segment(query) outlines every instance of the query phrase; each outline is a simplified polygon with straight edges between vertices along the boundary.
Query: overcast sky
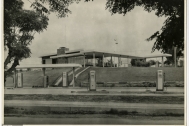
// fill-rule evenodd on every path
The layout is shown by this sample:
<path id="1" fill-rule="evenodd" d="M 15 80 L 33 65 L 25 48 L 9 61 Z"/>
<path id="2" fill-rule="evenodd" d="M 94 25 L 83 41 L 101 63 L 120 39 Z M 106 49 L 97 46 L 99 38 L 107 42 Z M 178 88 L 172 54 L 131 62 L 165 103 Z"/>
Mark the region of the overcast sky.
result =
<path id="1" fill-rule="evenodd" d="M 144 54 L 150 54 L 154 41 L 148 42 L 145 40 L 149 37 L 155 32 L 161 29 L 165 20 L 165 17 L 157 17 L 154 12 L 149 13 L 144 11 L 142 7 L 135 7 L 135 9 L 125 15 L 119 14 L 112 15 L 108 10 L 105 10 L 105 0 L 95 0 L 92 2 L 84 2 L 82 1 L 78 4 L 74 3 L 68 8 L 73 12 L 68 17 L 64 18 L 57 18 L 56 14 L 52 12 L 49 18 L 49 24 L 46 30 L 39 34 L 35 34 L 34 39 L 30 47 L 32 53 L 30 58 L 23 60 L 21 64 L 41 64 L 41 59 L 38 57 L 45 54 L 55 53 L 59 47 L 67 47 L 71 50 L 76 49 L 89 49 L 109 51 L 114 51 L 127 54 L 139 55 Z M 26 0 L 24 0 L 25 4 L 24 6 L 26 9 L 30 7 L 31 3 Z M 117 48 L 115 42 L 115 38 L 118 43 Z M 156 51 L 155 53 L 160 53 Z"/>

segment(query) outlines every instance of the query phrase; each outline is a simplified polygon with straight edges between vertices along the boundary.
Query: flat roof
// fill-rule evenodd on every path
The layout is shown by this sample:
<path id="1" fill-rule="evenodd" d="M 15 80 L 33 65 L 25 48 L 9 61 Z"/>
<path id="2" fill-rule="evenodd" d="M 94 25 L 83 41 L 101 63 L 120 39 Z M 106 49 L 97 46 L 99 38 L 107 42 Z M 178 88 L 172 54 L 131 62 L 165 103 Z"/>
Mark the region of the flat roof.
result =
<path id="1" fill-rule="evenodd" d="M 16 69 L 31 68 L 64 68 L 67 67 L 65 68 L 79 67 L 83 67 L 79 64 L 28 64 L 26 65 L 20 65 L 16 67 Z"/>
<path id="2" fill-rule="evenodd" d="M 149 55 L 143 56 L 145 58 L 150 58 L 163 57 L 171 57 L 173 55 L 169 54 L 153 54 Z"/>
<path id="3" fill-rule="evenodd" d="M 54 56 L 58 54 L 56 53 L 53 53 L 49 54 L 43 55 L 38 58 L 40 58 L 48 56 Z"/>
<path id="4" fill-rule="evenodd" d="M 79 50 L 71 50 L 66 52 L 66 53 L 70 53 L 70 54 L 54 55 L 44 55 L 46 56 L 50 56 L 51 59 L 63 57 L 68 57 L 81 56 L 85 56 L 83 55 L 89 56 L 93 56 L 93 53 L 95 53 L 95 56 L 98 57 L 102 57 L 104 54 L 104 57 L 112 57 L 110 56 L 116 57 L 127 58 L 138 59 L 149 58 L 164 57 L 170 57 L 173 55 L 169 54 L 155 54 L 138 56 L 134 55 L 119 53 L 114 53 L 105 51 L 89 50 L 77 49 Z M 70 52 L 76 52 L 78 53 L 73 53 L 73 54 Z"/>
<path id="5" fill-rule="evenodd" d="M 68 53 L 80 52 L 84 50 L 82 49 L 77 49 L 75 50 L 65 51 L 66 55 Z"/>
<path id="6" fill-rule="evenodd" d="M 89 50 L 84 50 L 86 51 L 82 51 L 78 53 L 69 54 L 65 54 L 53 56 L 50 56 L 50 58 L 55 59 L 53 58 L 68 57 L 78 56 L 82 56 L 87 55 L 85 56 L 89 55 L 87 56 L 93 56 L 93 53 L 95 53 L 95 56 L 102 56 L 104 53 L 104 57 L 108 57 L 113 56 L 117 57 L 130 58 L 143 58 L 141 57 L 135 56 L 122 54 L 118 53 L 113 53 L 101 51 Z"/>
<path id="7" fill-rule="evenodd" d="M 116 57 L 129 58 L 139 58 L 139 59 L 143 57 L 141 57 L 132 55 L 128 55 L 121 53 L 113 53 L 105 51 L 101 51 L 91 50 L 86 50 L 82 52 L 86 54 L 84 55 L 93 55 L 94 52 L 95 54 L 95 56 L 102 56 L 104 53 L 104 57 L 110 57 L 111 56 Z"/>
<path id="8" fill-rule="evenodd" d="M 72 54 L 65 54 L 53 56 L 50 56 L 50 58 L 55 59 L 53 58 L 66 57 L 70 57 L 79 56 L 83 56 L 85 54 L 81 53 L 74 53 Z"/>

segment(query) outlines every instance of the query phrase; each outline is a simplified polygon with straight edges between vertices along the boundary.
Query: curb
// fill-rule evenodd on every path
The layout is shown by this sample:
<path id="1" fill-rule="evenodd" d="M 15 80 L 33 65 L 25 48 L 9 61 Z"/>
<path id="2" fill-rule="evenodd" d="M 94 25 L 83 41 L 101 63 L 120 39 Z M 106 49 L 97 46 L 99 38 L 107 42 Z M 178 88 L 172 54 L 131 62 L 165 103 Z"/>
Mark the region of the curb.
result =
<path id="1" fill-rule="evenodd" d="M 71 93 L 79 93 L 77 94 L 82 93 L 90 94 L 93 93 L 97 94 L 95 93 L 104 94 L 116 93 L 125 94 L 183 94 L 184 96 L 184 92 L 171 92 L 157 91 L 146 91 L 142 92 L 144 91 L 139 92 L 129 91 L 107 91 L 103 90 L 105 91 L 71 91 Z"/>

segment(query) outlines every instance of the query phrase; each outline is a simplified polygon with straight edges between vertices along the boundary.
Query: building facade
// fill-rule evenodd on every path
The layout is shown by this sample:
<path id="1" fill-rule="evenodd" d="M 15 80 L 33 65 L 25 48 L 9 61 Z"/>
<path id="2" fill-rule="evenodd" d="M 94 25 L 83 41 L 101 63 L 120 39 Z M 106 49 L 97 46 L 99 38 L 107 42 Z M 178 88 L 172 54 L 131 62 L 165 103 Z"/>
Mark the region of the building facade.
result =
<path id="1" fill-rule="evenodd" d="M 130 63 L 130 59 L 141 59 L 155 57 L 163 57 L 172 56 L 168 54 L 164 54 L 153 56 L 135 56 L 124 54 L 108 52 L 103 51 L 89 50 L 78 49 L 76 50 L 69 50 L 69 48 L 63 47 L 59 47 L 61 48 L 57 49 L 57 53 L 46 55 L 41 56 L 40 58 L 42 58 L 42 64 L 66 64 L 73 63 L 82 65 L 83 67 L 87 66 L 110 67 L 127 67 L 131 66 Z"/>

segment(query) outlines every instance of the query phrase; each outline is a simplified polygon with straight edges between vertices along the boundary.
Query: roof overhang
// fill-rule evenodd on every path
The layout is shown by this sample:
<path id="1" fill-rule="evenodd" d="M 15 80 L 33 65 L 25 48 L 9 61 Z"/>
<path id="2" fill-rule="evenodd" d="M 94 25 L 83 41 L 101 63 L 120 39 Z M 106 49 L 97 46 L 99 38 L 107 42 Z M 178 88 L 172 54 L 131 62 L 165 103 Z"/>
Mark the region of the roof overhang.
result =
<path id="1" fill-rule="evenodd" d="M 72 54 L 66 54 L 54 56 L 49 57 L 52 59 L 63 57 L 70 57 L 79 56 L 83 56 L 85 54 L 81 53 L 76 53 Z"/>
<path id="2" fill-rule="evenodd" d="M 126 55 L 121 53 L 114 53 L 101 51 L 87 50 L 88 51 L 84 51 L 82 52 L 86 55 L 93 55 L 94 52 L 96 57 L 97 56 L 98 57 L 99 56 L 103 56 L 104 54 L 104 57 L 112 57 L 110 56 L 116 57 L 129 58 L 141 59 L 142 57 L 130 55 Z"/>
<path id="3" fill-rule="evenodd" d="M 171 57 L 173 55 L 169 54 L 151 54 L 153 55 L 141 56 L 144 58 L 151 58 L 164 57 Z"/>
<path id="4" fill-rule="evenodd" d="M 114 53 L 102 51 L 90 50 L 85 50 L 79 49 L 81 50 L 68 51 L 69 53 L 74 52 L 71 54 L 66 54 L 58 55 L 54 54 L 50 55 L 45 55 L 48 56 L 52 59 L 54 59 L 64 57 L 70 57 L 81 56 L 85 56 L 83 55 L 93 57 L 93 54 L 95 54 L 95 57 L 102 57 L 104 54 L 104 57 L 112 57 L 110 56 L 115 57 L 127 58 L 136 59 L 152 58 L 163 57 L 170 57 L 173 55 L 169 54 L 155 54 L 138 56 L 131 55 L 127 54 L 119 53 Z M 79 51 L 78 53 L 74 53 L 75 51 Z M 43 55 L 42 57 L 44 57 Z"/>
<path id="5" fill-rule="evenodd" d="M 57 54 L 56 53 L 52 53 L 52 54 L 43 55 L 39 57 L 39 58 L 51 56 L 56 56 Z"/>
<path id="6" fill-rule="evenodd" d="M 79 49 L 75 50 L 65 51 L 66 54 L 72 53 L 79 52 L 83 51 L 83 49 Z"/>
<path id="7" fill-rule="evenodd" d="M 83 67 L 79 64 L 29 64 L 27 65 L 20 65 L 15 68 L 17 69 L 32 68 L 68 68 L 79 67 Z"/>

